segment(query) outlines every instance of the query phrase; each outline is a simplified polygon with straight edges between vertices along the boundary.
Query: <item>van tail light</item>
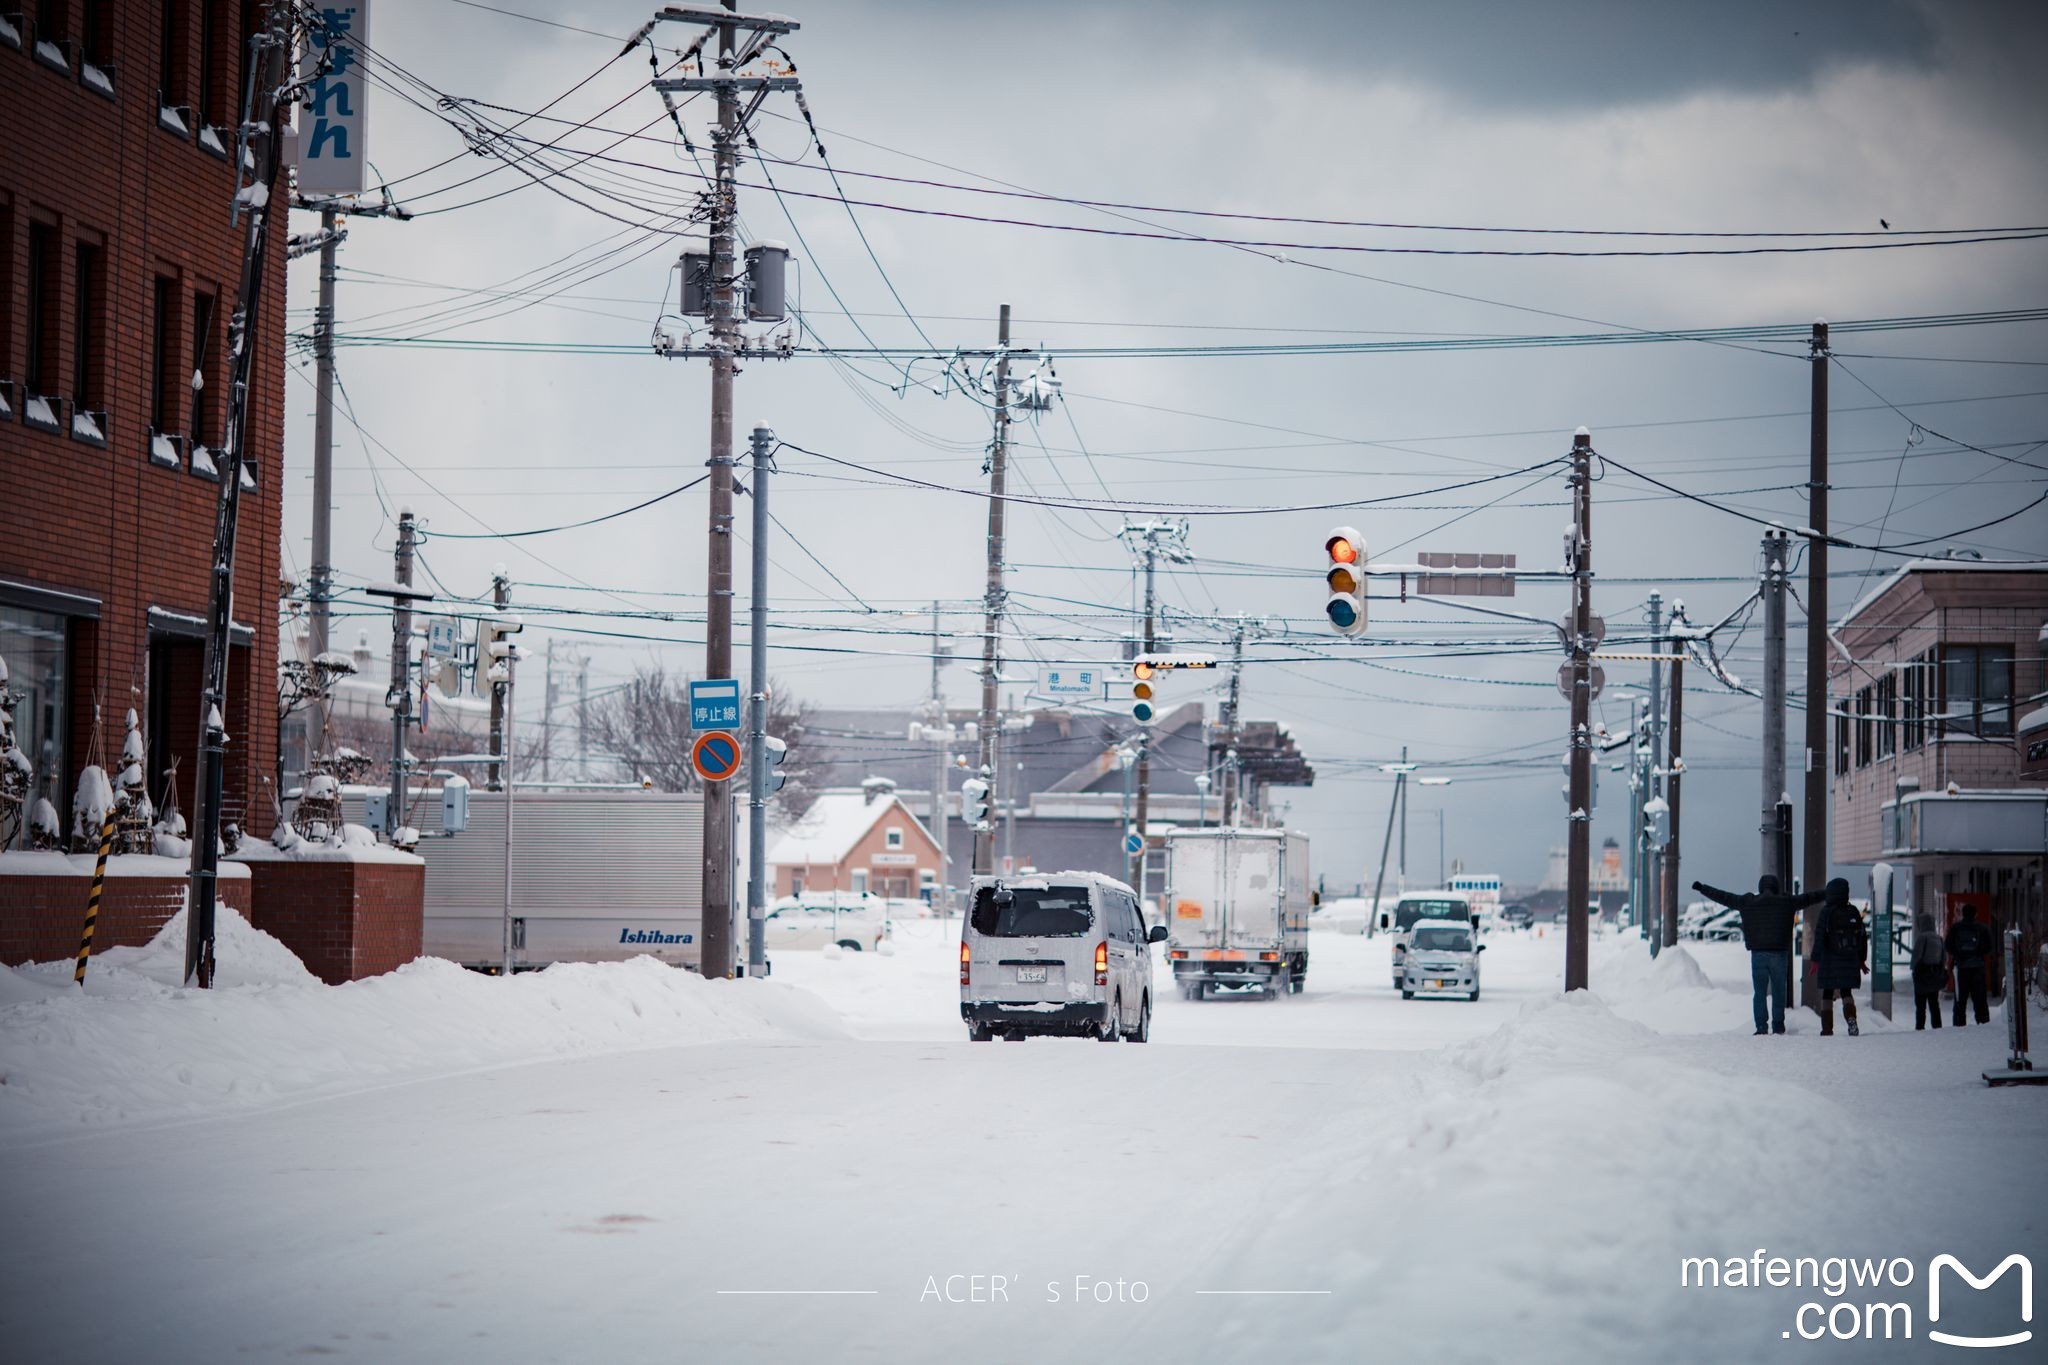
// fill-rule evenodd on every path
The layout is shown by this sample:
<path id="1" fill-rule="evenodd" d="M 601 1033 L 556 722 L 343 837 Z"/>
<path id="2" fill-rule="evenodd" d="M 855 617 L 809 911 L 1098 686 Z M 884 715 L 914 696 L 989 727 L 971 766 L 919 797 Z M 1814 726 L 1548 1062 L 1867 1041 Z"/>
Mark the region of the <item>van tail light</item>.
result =
<path id="1" fill-rule="evenodd" d="M 1181 960 L 1186 959 L 1188 953 L 1184 950 L 1175 949 L 1168 951 L 1167 955 L 1170 960 Z"/>
<path id="2" fill-rule="evenodd" d="M 960 985 L 967 986 L 969 981 L 970 948 L 968 943 L 963 940 L 960 949 Z"/>
<path id="3" fill-rule="evenodd" d="M 1094 956 L 1094 979 L 1096 985 L 1106 985 L 1108 978 L 1108 950 L 1106 940 L 1097 944 Z"/>

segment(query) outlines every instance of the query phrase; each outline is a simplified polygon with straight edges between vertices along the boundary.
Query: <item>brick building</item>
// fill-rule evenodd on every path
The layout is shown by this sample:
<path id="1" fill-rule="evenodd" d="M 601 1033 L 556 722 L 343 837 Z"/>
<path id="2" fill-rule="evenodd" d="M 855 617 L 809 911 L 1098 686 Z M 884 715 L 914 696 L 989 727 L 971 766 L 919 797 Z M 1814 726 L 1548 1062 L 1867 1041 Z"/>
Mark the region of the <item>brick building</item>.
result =
<path id="1" fill-rule="evenodd" d="M 873 778 L 858 789 L 829 789 L 819 792 L 803 814 L 778 833 L 768 855 L 774 871 L 773 894 L 779 897 L 836 890 L 903 900 L 927 894 L 939 877 L 939 848 L 931 833 L 896 795 L 892 782 Z"/>
<path id="2" fill-rule="evenodd" d="M 0 652 L 12 673 L 21 746 L 35 765 L 37 789 L 68 820 L 72 787 L 86 763 L 112 764 L 121 749 L 123 712 L 134 707 L 147 727 L 149 792 L 159 803 L 174 772 L 181 809 L 191 812 L 208 563 L 223 462 L 214 454 L 226 418 L 227 319 L 235 304 L 242 258 L 241 230 L 230 220 L 237 125 L 250 62 L 247 35 L 262 23 L 263 5 L 234 0 L 42 0 L 0 17 L 0 313 Z M 255 345 L 237 559 L 234 640 L 229 669 L 227 816 L 259 836 L 271 827 L 264 777 L 276 763 L 276 632 L 272 627 L 278 579 L 284 371 L 284 251 L 271 251 Z"/>
<path id="3" fill-rule="evenodd" d="M 1834 859 L 1847 864 L 1891 863 L 1903 877 L 1899 900 L 1951 920 L 1967 899 L 2002 927 L 2026 927 L 2030 947 L 2038 947 L 2048 923 L 2043 907 L 2044 817 L 2048 817 L 2048 784 L 2022 775 L 2016 736 L 2020 715 L 2038 706 L 2044 689 L 2043 625 L 2048 622 L 2048 570 L 1962 561 L 1921 561 L 1907 564 L 1870 591 L 1835 624 L 1847 657 L 1830 663 L 1830 756 Z"/>

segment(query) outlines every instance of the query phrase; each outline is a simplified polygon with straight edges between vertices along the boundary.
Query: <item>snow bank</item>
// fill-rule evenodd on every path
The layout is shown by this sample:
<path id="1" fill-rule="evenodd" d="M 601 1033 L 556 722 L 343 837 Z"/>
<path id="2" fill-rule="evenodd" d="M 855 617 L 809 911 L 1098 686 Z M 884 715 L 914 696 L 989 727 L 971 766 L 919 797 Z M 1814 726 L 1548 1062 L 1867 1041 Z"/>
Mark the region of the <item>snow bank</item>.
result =
<path id="1" fill-rule="evenodd" d="M 383 976 L 331 988 L 317 981 L 283 945 L 222 906 L 217 928 L 218 985 L 211 992 L 182 988 L 185 931 L 182 911 L 148 946 L 95 955 L 83 991 L 72 984 L 70 961 L 0 969 L 0 1148 L 25 1146 L 97 1129 L 163 1124 L 326 1097 L 393 1084 L 555 1059 L 729 1040 L 844 1037 L 838 1016 L 806 992 L 764 981 L 711 982 L 645 957 L 622 963 L 564 965 L 508 979 L 481 976 L 441 960 L 423 959 Z"/>

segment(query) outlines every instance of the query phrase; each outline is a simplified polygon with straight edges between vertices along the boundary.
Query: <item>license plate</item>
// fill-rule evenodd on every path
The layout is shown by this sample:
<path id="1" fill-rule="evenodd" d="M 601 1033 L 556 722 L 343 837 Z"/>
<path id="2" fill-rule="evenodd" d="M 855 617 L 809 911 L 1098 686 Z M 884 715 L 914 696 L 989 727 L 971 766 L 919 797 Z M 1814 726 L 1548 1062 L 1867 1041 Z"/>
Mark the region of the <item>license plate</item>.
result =
<path id="1" fill-rule="evenodd" d="M 1433 979 L 1426 982 L 1426 987 L 1430 989 L 1444 989 L 1448 983 L 1440 979 Z"/>
<path id="2" fill-rule="evenodd" d="M 1036 967 L 1021 967 L 1017 969 L 1017 980 L 1021 983 L 1044 982 L 1047 978 L 1047 969 L 1043 966 Z"/>

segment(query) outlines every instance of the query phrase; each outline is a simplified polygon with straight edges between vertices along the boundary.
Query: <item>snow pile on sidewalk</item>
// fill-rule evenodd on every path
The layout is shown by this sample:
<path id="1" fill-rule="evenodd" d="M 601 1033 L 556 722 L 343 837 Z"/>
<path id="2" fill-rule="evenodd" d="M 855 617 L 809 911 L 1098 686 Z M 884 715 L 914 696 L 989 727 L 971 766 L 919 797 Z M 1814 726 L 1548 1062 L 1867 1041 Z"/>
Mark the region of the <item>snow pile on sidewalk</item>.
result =
<path id="1" fill-rule="evenodd" d="M 553 1059 L 737 1039 L 842 1037 L 845 1029 L 832 1011 L 808 993 L 763 981 L 712 982 L 644 957 L 621 963 L 564 965 L 506 980 L 478 975 L 444 961 L 424 958 L 387 975 L 332 988 L 320 982 L 283 945 L 223 906 L 218 923 L 216 989 L 183 988 L 185 917 L 180 911 L 146 947 L 109 950 L 93 957 L 84 990 L 74 985 L 69 961 L 0 970 L 0 1147 L 43 1141 L 83 1130 L 164 1123 L 307 1100 L 397 1083 Z"/>
<path id="2" fill-rule="evenodd" d="M 1823 1188 L 1829 1200 L 1884 1202 L 1873 1175 L 1887 1166 L 1865 1130 L 1797 1080 L 1817 1039 L 1751 1038 L 1745 999 L 1717 989 L 1681 949 L 1632 974 L 1612 960 L 1595 976 L 1620 1003 L 1582 991 L 1532 1004 L 1489 1036 L 1452 1047 L 1414 1079 L 1412 1103 L 1386 1127 L 1321 1133 L 1311 1141 L 1343 1176 L 1275 1211 L 1277 1229 L 1240 1249 L 1232 1259 L 1246 1282 L 1285 1260 L 1286 1229 L 1299 1222 L 1355 1226 L 1357 1253 L 1316 1282 L 1343 1285 L 1350 1304 L 1297 1357 L 1339 1360 L 1350 1343 L 1369 1340 L 1384 1359 L 1499 1360 L 1503 1338 L 1462 1338 L 1458 1325 L 1481 1303 L 1490 1322 L 1555 1327 L 1559 1304 L 1571 1304 L 1574 1340 L 1545 1342 L 1541 1358 L 1621 1359 L 1653 1340 L 1665 1359 L 1706 1359 L 1725 1349 L 1727 1299 L 1643 1293 L 1646 1273 L 1675 1286 L 1681 1257 L 1744 1254 L 1752 1247 L 1793 1245 L 1809 1231 L 1796 1220 Z M 1713 1069 L 1679 1060 L 1659 1035 L 1728 1031 L 1732 1003 L 1741 1032 L 1698 1042 Z"/>

